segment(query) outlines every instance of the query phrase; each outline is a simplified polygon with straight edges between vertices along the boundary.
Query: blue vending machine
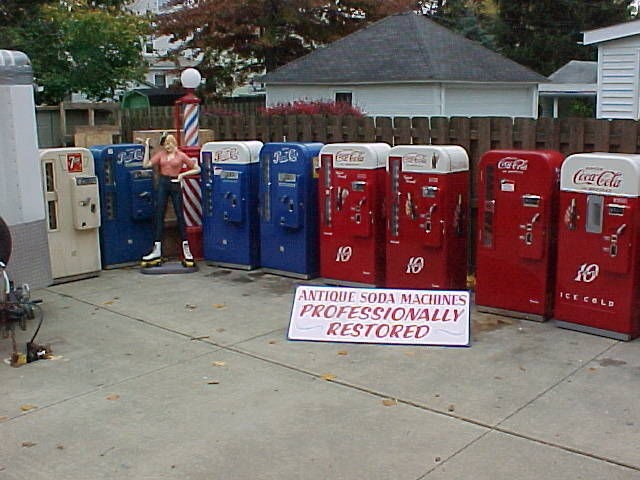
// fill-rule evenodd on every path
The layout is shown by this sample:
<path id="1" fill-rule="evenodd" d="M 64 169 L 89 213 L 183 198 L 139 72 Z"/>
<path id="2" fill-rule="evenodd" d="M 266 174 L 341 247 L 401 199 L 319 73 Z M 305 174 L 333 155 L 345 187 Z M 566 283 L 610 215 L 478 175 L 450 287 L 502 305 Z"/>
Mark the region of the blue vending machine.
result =
<path id="1" fill-rule="evenodd" d="M 99 235 L 103 268 L 116 267 L 138 262 L 149 250 L 153 243 L 153 169 L 143 168 L 144 145 L 138 144 L 97 145 L 90 148 L 95 160 L 95 169 L 100 191 L 101 217 L 101 225 Z"/>
<path id="2" fill-rule="evenodd" d="M 319 143 L 268 143 L 261 149 L 260 158 L 261 180 L 260 184 L 261 240 L 261 265 L 265 271 L 296 278 L 309 279 L 317 276 L 319 271 L 317 186 L 316 169 L 318 162 L 318 156 L 323 144 Z"/>
<path id="3" fill-rule="evenodd" d="M 203 242 L 204 260 L 213 265 L 250 270 L 259 266 L 259 230 L 258 209 L 259 153 L 263 144 L 258 141 L 232 141 L 230 142 L 209 142 L 201 147 L 201 175 L 203 202 Z"/>

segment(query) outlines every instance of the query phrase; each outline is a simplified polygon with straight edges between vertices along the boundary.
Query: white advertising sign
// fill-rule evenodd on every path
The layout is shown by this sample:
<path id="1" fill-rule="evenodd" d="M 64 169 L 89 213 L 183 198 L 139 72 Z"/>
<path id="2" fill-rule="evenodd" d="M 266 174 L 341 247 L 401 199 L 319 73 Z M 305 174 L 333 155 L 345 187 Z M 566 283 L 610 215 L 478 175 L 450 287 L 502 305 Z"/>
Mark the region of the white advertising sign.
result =
<path id="1" fill-rule="evenodd" d="M 441 291 L 351 288 L 344 287 L 300 286 L 296 289 L 289 327 L 288 338 L 292 340 L 419 345 L 470 346 L 470 302 L 469 293 L 465 291 Z"/>

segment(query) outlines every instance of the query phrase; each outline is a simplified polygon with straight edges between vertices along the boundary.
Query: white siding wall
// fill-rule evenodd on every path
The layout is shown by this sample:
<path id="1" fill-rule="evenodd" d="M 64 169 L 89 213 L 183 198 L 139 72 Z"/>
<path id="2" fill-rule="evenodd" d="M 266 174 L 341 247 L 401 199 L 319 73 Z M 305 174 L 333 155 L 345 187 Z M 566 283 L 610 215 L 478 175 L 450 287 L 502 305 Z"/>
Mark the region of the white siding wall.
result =
<path id="1" fill-rule="evenodd" d="M 428 116 L 441 114 L 440 95 L 440 88 L 438 84 L 431 85 L 376 85 L 312 86 L 293 85 L 289 86 L 273 85 L 266 85 L 266 101 L 268 106 L 300 100 L 335 100 L 335 92 L 352 92 L 352 103 L 371 116 Z"/>
<path id="2" fill-rule="evenodd" d="M 310 86 L 300 85 L 266 85 L 266 98 L 267 106 L 299 100 L 334 100 L 336 92 L 353 92 L 353 104 L 361 108 L 369 116 L 490 116 L 537 117 L 537 86 L 446 85 L 435 84 L 404 84 L 329 86 L 314 85 Z"/>
<path id="3" fill-rule="evenodd" d="M 444 114 L 449 117 L 454 116 L 495 116 L 518 117 L 537 117 L 537 87 L 531 86 L 496 86 L 474 85 L 453 85 L 446 85 L 444 93 Z"/>
<path id="4" fill-rule="evenodd" d="M 637 35 L 626 39 L 604 43 L 599 46 L 598 65 L 598 83 L 597 118 L 639 119 L 638 79 L 640 67 L 640 39 Z"/>

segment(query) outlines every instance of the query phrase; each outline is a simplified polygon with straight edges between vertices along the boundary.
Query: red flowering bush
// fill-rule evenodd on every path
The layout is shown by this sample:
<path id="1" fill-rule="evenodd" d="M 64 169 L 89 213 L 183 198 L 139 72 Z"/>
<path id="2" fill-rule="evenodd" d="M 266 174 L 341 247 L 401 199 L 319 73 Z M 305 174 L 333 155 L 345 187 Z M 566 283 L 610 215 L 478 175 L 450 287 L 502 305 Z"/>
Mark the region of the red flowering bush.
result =
<path id="1" fill-rule="evenodd" d="M 293 102 L 277 104 L 273 106 L 260 109 L 260 113 L 267 116 L 278 115 L 312 115 L 316 114 L 333 115 L 351 115 L 363 118 L 364 114 L 360 109 L 345 102 L 323 101 L 295 101 Z"/>

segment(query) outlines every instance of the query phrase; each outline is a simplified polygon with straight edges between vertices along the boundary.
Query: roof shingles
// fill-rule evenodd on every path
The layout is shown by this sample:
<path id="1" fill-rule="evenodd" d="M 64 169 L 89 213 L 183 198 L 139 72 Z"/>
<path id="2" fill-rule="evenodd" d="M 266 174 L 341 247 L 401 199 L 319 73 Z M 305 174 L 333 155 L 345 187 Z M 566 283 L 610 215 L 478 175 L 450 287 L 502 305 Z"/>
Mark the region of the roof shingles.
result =
<path id="1" fill-rule="evenodd" d="M 318 49 L 267 74 L 263 81 L 267 84 L 323 84 L 356 83 L 420 82 L 443 81 L 540 83 L 548 80 L 535 72 L 447 29 L 421 15 L 408 12 L 387 17 L 337 41 Z"/>

